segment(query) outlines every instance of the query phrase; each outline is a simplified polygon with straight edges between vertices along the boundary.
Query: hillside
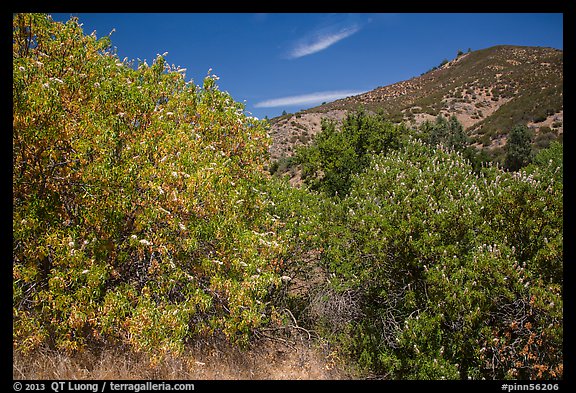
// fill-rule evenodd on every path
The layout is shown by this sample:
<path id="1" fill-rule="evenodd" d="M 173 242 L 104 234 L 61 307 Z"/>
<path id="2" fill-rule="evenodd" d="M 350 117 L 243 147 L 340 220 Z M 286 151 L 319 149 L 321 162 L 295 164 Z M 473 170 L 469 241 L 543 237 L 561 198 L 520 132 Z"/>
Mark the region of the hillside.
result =
<path id="1" fill-rule="evenodd" d="M 273 160 L 292 155 L 295 146 L 308 143 L 321 128 L 320 119 L 324 117 L 340 120 L 345 117 L 346 112 L 362 107 L 371 112 L 384 111 L 391 120 L 416 126 L 427 120 L 433 120 L 439 113 L 448 116 L 455 115 L 465 128 L 475 146 L 495 150 L 505 145 L 507 132 L 516 124 L 525 124 L 534 129 L 536 148 L 541 147 L 551 140 L 562 138 L 563 130 L 563 51 L 551 48 L 500 45 L 463 54 L 444 64 L 417 77 L 375 89 L 366 93 L 338 100 L 293 114 L 271 119 L 273 144 L 270 150 Z"/>

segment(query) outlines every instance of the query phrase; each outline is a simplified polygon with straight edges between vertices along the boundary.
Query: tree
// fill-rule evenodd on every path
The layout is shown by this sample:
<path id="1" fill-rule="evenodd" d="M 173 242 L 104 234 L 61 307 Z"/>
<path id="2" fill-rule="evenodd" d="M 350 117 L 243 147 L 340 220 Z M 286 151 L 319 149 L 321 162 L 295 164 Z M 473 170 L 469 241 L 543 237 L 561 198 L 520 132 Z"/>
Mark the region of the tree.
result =
<path id="1" fill-rule="evenodd" d="M 448 146 L 458 151 L 463 151 L 467 147 L 468 143 L 468 137 L 464 130 L 463 124 L 459 122 L 456 116 L 452 115 L 449 121 L 448 128 L 449 128 L 448 137 Z"/>
<path id="2" fill-rule="evenodd" d="M 531 140 L 532 135 L 530 129 L 524 125 L 517 125 L 512 130 L 508 136 L 508 140 L 506 146 L 506 153 L 504 165 L 505 168 L 510 171 L 517 171 L 530 163 L 532 155 Z"/>
<path id="3" fill-rule="evenodd" d="M 445 144 L 449 133 L 449 127 L 448 122 L 445 117 L 440 113 L 436 118 L 430 133 L 429 141 L 428 142 L 432 145 Z"/>
<path id="4" fill-rule="evenodd" d="M 463 151 L 468 145 L 469 138 L 465 132 L 463 126 L 453 114 L 448 120 L 440 113 L 436 118 L 434 122 L 426 121 L 421 124 L 418 130 L 417 135 L 425 142 L 434 146 L 441 145 L 459 151 Z"/>
<path id="5" fill-rule="evenodd" d="M 313 189 L 325 191 L 330 195 L 344 195 L 348 193 L 352 175 L 359 173 L 368 166 L 373 154 L 384 153 L 399 146 L 399 136 L 406 130 L 401 126 L 395 125 L 385 120 L 384 115 L 368 115 L 362 110 L 348 114 L 340 129 L 336 129 L 336 123 L 332 121 L 322 120 L 322 131 L 315 137 L 315 142 L 312 146 L 299 149 L 297 153 L 297 160 L 303 167 L 302 178 Z"/>

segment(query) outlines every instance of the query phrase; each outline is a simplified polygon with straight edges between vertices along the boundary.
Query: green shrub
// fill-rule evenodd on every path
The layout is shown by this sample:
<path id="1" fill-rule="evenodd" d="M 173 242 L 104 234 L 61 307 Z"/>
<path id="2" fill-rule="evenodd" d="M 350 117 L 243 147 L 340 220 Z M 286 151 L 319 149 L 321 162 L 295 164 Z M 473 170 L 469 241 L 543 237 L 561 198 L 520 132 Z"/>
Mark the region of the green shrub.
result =
<path id="1" fill-rule="evenodd" d="M 494 167 L 487 167 L 477 174 L 461 156 L 412 141 L 399 150 L 375 157 L 366 172 L 354 177 L 349 197 L 342 202 L 341 209 L 332 209 L 335 222 L 325 219 L 323 263 L 334 287 L 340 294 L 353 293 L 359 317 L 350 318 L 344 328 L 332 335 L 332 339 L 363 368 L 395 378 L 423 379 L 454 378 L 556 378 L 562 376 L 562 186 L 536 167 L 531 174 L 524 172 L 506 173 Z M 341 228 L 345 225 L 337 234 L 330 234 L 331 228 Z"/>
<path id="2" fill-rule="evenodd" d="M 557 121 L 553 122 L 551 126 L 552 126 L 552 128 L 556 129 L 562 126 L 563 124 L 563 122 L 561 121 Z"/>
<path id="3" fill-rule="evenodd" d="M 551 142 L 557 139 L 557 134 L 548 127 L 540 127 L 539 134 L 535 137 L 534 142 L 535 148 L 539 150 L 550 146 Z"/>
<path id="4" fill-rule="evenodd" d="M 536 123 L 544 122 L 547 118 L 546 114 L 538 114 L 533 117 L 533 122 Z"/>
<path id="5" fill-rule="evenodd" d="M 277 173 L 279 166 L 279 160 L 275 160 L 274 162 L 273 160 L 269 166 L 269 170 L 270 174 L 275 175 L 273 174 Z"/>

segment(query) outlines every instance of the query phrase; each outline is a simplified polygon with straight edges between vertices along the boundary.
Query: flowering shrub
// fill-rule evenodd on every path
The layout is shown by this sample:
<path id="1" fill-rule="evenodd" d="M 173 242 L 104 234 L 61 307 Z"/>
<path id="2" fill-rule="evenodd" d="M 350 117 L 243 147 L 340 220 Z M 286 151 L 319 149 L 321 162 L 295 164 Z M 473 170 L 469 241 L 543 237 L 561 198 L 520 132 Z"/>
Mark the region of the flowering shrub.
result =
<path id="1" fill-rule="evenodd" d="M 46 15 L 20 14 L 13 16 L 13 338 L 15 349 L 30 350 L 44 344 L 73 351 L 94 343 L 120 343 L 159 354 L 180 350 L 188 338 L 219 331 L 235 342 L 245 342 L 253 329 L 267 322 L 271 309 L 265 300 L 280 282 L 280 276 L 268 261 L 282 252 L 269 215 L 261 214 L 270 201 L 262 189 L 269 140 L 264 122 L 245 115 L 243 106 L 218 89 L 215 75 L 205 77 L 202 88 L 184 80 L 184 70 L 169 65 L 161 54 L 150 64 L 121 61 L 110 47 L 110 38 L 84 34 L 76 19 L 56 24 Z"/>
<path id="2" fill-rule="evenodd" d="M 548 175 L 552 168 L 532 168 L 532 175 L 526 172 L 508 173 L 494 167 L 487 167 L 477 175 L 460 154 L 429 146 L 417 140 L 410 140 L 401 149 L 375 156 L 368 170 L 354 177 L 350 194 L 340 206 L 347 231 L 336 236 L 324 235 L 326 242 L 323 262 L 336 287 L 341 293 L 353 291 L 359 299 L 360 317 L 351 320 L 347 328 L 340 331 L 339 340 L 362 367 L 398 378 L 557 378 L 562 376 L 562 185 Z"/>

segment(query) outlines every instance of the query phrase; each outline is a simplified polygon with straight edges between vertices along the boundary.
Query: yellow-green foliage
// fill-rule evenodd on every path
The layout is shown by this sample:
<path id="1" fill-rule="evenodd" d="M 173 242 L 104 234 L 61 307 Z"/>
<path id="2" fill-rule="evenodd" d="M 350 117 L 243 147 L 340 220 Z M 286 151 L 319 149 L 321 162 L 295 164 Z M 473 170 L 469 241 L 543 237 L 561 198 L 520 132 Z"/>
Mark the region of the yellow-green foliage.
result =
<path id="1" fill-rule="evenodd" d="M 13 344 L 18 350 L 30 350 L 44 344 L 73 351 L 91 343 L 125 343 L 138 350 L 179 351 L 186 339 L 219 330 L 232 341 L 246 341 L 251 330 L 267 321 L 266 298 L 280 282 L 278 273 L 266 263 L 283 251 L 275 239 L 272 217 L 262 212 L 270 201 L 261 189 L 269 140 L 264 122 L 245 115 L 244 107 L 217 88 L 215 75 L 206 76 L 202 88 L 184 80 L 183 71 L 169 65 L 159 54 L 151 65 L 120 60 L 110 46 L 110 38 L 84 34 L 76 19 L 57 24 L 46 15 L 20 14 L 13 16 Z"/>

